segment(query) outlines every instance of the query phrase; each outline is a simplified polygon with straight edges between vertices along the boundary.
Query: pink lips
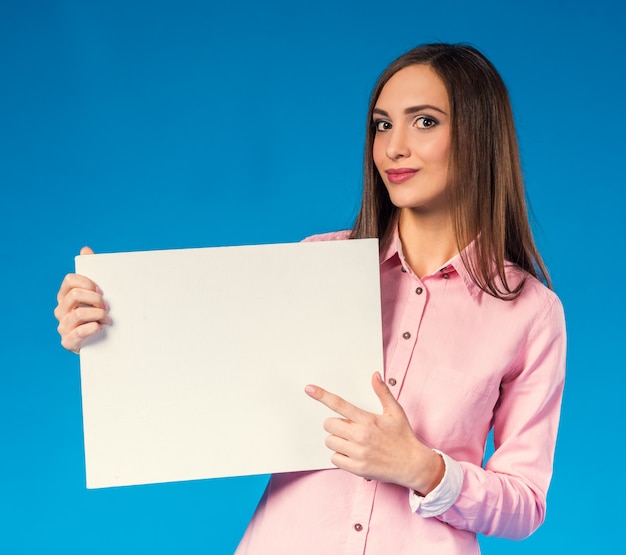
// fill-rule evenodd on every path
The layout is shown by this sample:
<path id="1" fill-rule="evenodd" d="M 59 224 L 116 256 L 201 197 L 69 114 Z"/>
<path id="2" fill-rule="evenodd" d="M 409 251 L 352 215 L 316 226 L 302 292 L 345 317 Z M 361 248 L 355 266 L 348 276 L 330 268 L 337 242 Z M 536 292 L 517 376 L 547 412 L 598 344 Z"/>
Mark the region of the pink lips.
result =
<path id="1" fill-rule="evenodd" d="M 385 170 L 385 174 L 386 173 L 390 182 L 394 184 L 399 184 L 403 183 L 407 181 L 417 174 L 419 170 L 408 168 L 398 168 L 396 169 L 391 169 Z"/>

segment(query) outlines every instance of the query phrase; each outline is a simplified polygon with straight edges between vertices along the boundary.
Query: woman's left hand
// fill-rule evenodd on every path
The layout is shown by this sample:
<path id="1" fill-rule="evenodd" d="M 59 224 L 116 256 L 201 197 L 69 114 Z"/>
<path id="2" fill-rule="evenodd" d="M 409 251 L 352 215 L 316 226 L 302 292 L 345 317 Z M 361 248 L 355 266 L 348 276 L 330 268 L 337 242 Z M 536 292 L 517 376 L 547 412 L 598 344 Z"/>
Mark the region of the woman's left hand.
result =
<path id="1" fill-rule="evenodd" d="M 425 496 L 437 486 L 443 477 L 445 468 L 442 457 L 433 451 L 416 438 L 404 411 L 377 371 L 372 378 L 372 386 L 382 405 L 382 414 L 376 414 L 360 409 L 341 398 L 319 387 L 310 385 L 305 388 L 305 393 L 345 418 L 331 417 L 324 422 L 324 429 L 330 434 L 326 440 L 326 446 L 334 452 L 331 458 L 332 463 L 338 467 L 359 476 L 379 481 L 395 483 L 410 488 Z"/>

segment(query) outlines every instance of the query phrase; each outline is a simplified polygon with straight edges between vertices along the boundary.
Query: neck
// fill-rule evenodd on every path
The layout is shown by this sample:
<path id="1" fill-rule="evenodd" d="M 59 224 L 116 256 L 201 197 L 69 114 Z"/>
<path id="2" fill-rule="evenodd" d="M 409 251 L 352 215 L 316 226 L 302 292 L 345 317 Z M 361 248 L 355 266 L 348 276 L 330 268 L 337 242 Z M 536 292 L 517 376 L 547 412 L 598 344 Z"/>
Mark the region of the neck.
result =
<path id="1" fill-rule="evenodd" d="M 399 233 L 404 256 L 406 261 L 416 275 L 420 278 L 438 270 L 446 262 L 458 253 L 451 217 L 449 213 L 426 215 L 417 213 L 410 209 L 405 208 L 400 211 L 399 220 Z"/>

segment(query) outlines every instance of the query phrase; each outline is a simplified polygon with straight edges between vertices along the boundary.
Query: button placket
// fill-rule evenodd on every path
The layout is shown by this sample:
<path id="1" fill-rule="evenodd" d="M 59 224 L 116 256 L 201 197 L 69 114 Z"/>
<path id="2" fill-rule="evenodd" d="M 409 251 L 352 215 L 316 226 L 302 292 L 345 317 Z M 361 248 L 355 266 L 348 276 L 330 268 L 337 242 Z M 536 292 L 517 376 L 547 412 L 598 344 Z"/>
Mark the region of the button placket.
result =
<path id="1" fill-rule="evenodd" d="M 403 293 L 401 298 L 405 308 L 401 320 L 397 322 L 396 333 L 400 335 L 394 354 L 395 363 L 389 361 L 386 366 L 389 372 L 385 374 L 385 382 L 396 399 L 400 397 L 402 389 L 402 385 L 419 331 L 422 315 L 428 299 L 427 290 L 421 279 L 407 271 L 401 278 Z"/>
<path id="2" fill-rule="evenodd" d="M 367 539 L 371 515 L 371 509 L 375 496 L 377 488 L 377 481 L 362 479 L 356 489 L 351 512 L 346 523 L 350 528 L 350 530 L 343 553 L 350 554 L 361 554 L 365 552 L 365 543 Z"/>

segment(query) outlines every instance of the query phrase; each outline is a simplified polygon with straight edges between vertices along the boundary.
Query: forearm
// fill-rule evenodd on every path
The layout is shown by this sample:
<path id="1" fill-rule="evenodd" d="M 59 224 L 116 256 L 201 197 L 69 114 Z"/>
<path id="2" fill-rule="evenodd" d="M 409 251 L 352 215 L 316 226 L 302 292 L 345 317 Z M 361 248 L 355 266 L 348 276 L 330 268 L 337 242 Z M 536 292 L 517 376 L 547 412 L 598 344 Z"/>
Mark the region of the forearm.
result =
<path id="1" fill-rule="evenodd" d="M 460 463 L 463 473 L 463 483 L 460 494 L 452 506 L 436 518 L 459 529 L 469 530 L 478 533 L 519 540 L 531 535 L 544 521 L 546 507 L 545 492 L 527 483 L 520 477 L 507 475 L 484 469 L 469 463 Z"/>

